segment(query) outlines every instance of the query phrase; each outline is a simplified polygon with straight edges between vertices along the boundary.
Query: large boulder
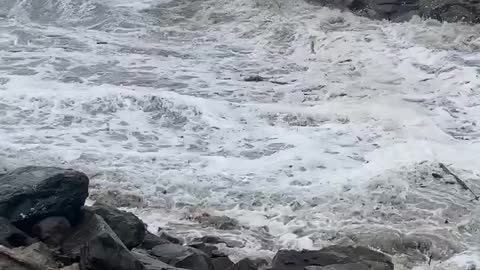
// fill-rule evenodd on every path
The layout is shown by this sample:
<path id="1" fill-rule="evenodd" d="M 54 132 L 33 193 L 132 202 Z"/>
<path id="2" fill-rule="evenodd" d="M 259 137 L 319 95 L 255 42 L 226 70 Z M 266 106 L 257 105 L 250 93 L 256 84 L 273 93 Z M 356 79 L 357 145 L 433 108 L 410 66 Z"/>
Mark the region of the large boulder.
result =
<path id="1" fill-rule="evenodd" d="M 196 270 L 214 270 L 214 267 L 212 263 L 210 258 L 203 252 L 197 249 L 191 247 L 174 244 L 165 244 L 154 247 L 150 252 L 151 255 L 155 256 L 164 262 L 173 266 L 181 268 Z"/>
<path id="2" fill-rule="evenodd" d="M 302 270 L 312 268 L 309 270 L 319 270 L 319 267 L 331 267 L 325 269 L 338 269 L 347 270 L 364 269 L 364 268 L 372 270 L 393 270 L 394 267 L 390 257 L 381 253 L 371 250 L 365 247 L 339 246 L 331 246 L 320 250 L 304 250 L 300 251 L 290 250 L 280 250 L 273 259 L 272 266 L 272 270 Z"/>
<path id="3" fill-rule="evenodd" d="M 71 229 L 71 225 L 69 221 L 64 217 L 49 217 L 42 220 L 35 224 L 32 229 L 32 234 L 48 245 L 54 247 L 60 245 L 68 235 Z"/>
<path id="4" fill-rule="evenodd" d="M 89 210 L 102 217 L 118 236 L 129 250 L 138 246 L 143 243 L 146 233 L 146 227 L 144 223 L 138 217 L 133 214 L 129 212 L 123 211 L 117 209 L 101 203 L 95 203 L 93 206 L 88 208 Z"/>
<path id="5" fill-rule="evenodd" d="M 40 167 L 30 166 L 17 169 L 3 176 L 0 180 L 0 216 L 5 217 L 13 223 L 20 225 L 33 225 L 33 222 L 51 216 L 65 216 L 71 219 L 75 219 L 88 196 L 88 191 L 89 179 L 85 174 L 77 171 L 51 167 Z"/>
<path id="6" fill-rule="evenodd" d="M 86 211 L 82 222 L 74 228 L 71 234 L 64 242 L 62 246 L 62 251 L 74 258 L 80 258 L 80 268 L 87 270 L 144 270 L 143 265 L 131 254 L 127 248 L 104 220 L 99 215 Z"/>
<path id="7" fill-rule="evenodd" d="M 26 234 L 11 224 L 7 219 L 0 217 L 0 245 L 10 248 L 23 246 L 27 246 L 34 243 L 36 241 Z"/>

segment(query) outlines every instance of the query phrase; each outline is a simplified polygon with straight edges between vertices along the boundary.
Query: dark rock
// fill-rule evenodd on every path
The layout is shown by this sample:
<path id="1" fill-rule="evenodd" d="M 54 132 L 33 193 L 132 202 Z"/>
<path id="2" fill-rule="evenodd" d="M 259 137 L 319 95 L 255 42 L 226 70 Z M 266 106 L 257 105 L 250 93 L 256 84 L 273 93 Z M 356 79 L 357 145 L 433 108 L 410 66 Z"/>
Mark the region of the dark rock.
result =
<path id="1" fill-rule="evenodd" d="M 127 194 L 120 191 L 114 190 L 109 190 L 102 193 L 95 193 L 91 195 L 91 199 L 96 201 L 96 202 L 108 205 L 112 207 L 136 207 L 138 208 L 146 206 L 143 200 L 140 196 L 133 194 Z"/>
<path id="2" fill-rule="evenodd" d="M 73 263 L 75 264 L 72 264 L 68 266 L 62 268 L 59 270 L 81 270 L 80 267 L 81 266 L 77 263 Z"/>
<path id="3" fill-rule="evenodd" d="M 17 169 L 0 178 L 0 216 L 5 217 L 15 224 L 22 226 L 31 226 L 35 222 L 49 216 L 65 216 L 73 220 L 76 218 L 88 195 L 88 188 L 89 180 L 87 176 L 81 172 L 52 167 L 38 167 L 30 166 Z"/>
<path id="4" fill-rule="evenodd" d="M 148 254 L 149 253 L 144 250 L 138 249 L 132 249 L 132 254 L 143 264 L 146 269 L 147 270 L 170 270 L 179 269 L 181 268 L 176 268 L 172 266 L 161 261 L 157 258 Z"/>
<path id="5" fill-rule="evenodd" d="M 62 248 L 65 253 L 75 258 L 80 258 L 80 266 L 82 270 L 140 270 L 144 269 L 142 264 L 130 253 L 126 247 L 104 220 L 100 216 L 86 210 L 82 223 L 73 228 L 73 232 L 64 242 Z"/>
<path id="6" fill-rule="evenodd" d="M 254 75 L 252 76 L 246 77 L 244 80 L 244 81 L 249 82 L 259 82 L 267 80 L 268 79 L 259 75 Z"/>
<path id="7" fill-rule="evenodd" d="M 23 246 L 27 246 L 34 243 L 36 241 L 20 230 L 11 224 L 7 219 L 0 217 L 0 245 L 10 248 Z"/>
<path id="8" fill-rule="evenodd" d="M 199 250 L 191 247 L 174 244 L 165 244 L 154 247 L 150 252 L 150 254 L 156 256 L 162 261 L 173 266 L 187 269 L 198 270 L 214 270 L 214 267 L 210 259 L 206 254 Z"/>
<path id="9" fill-rule="evenodd" d="M 166 240 L 171 243 L 176 244 L 182 244 L 185 242 L 182 239 L 175 237 L 163 231 L 161 231 L 159 235 L 160 238 Z"/>
<path id="10" fill-rule="evenodd" d="M 213 258 L 212 261 L 213 265 L 215 270 L 224 270 L 234 265 L 234 263 L 227 257 L 219 257 L 217 258 Z"/>
<path id="11" fill-rule="evenodd" d="M 219 248 L 213 245 L 208 245 L 204 243 L 198 242 L 196 243 L 191 243 L 189 246 L 197 249 L 200 250 L 210 257 L 223 257 L 225 256 L 223 253 L 219 253 L 218 249 Z"/>
<path id="12" fill-rule="evenodd" d="M 236 263 L 232 266 L 226 269 L 231 270 L 257 270 L 258 268 L 258 267 L 255 262 L 247 258 L 245 258 Z"/>
<path id="13" fill-rule="evenodd" d="M 142 248 L 149 250 L 153 249 L 156 246 L 164 244 L 170 244 L 171 242 L 166 239 L 151 233 L 147 231 L 143 242 L 142 244 Z"/>
<path id="14" fill-rule="evenodd" d="M 440 179 L 444 177 L 440 174 L 434 172 L 433 174 L 432 172 L 432 176 L 437 179 Z"/>
<path id="15" fill-rule="evenodd" d="M 228 230 L 239 229 L 240 227 L 238 221 L 234 219 L 230 218 L 226 216 L 212 216 L 208 214 L 204 214 L 195 218 L 198 222 L 205 226 L 215 227 L 215 228 L 223 230 Z"/>
<path id="16" fill-rule="evenodd" d="M 49 217 L 42 220 L 33 226 L 32 230 L 32 234 L 48 245 L 51 246 L 57 246 L 61 244 L 65 239 L 70 231 L 71 225 L 69 221 L 64 217 Z"/>
<path id="17" fill-rule="evenodd" d="M 273 259 L 272 265 L 272 269 L 277 270 L 303 270 L 308 266 L 331 266 L 336 265 L 334 269 L 360 269 L 365 266 L 370 267 L 366 269 L 379 270 L 394 270 L 393 265 L 390 258 L 383 254 L 364 247 L 338 246 L 332 246 L 316 251 L 305 250 L 301 251 L 287 250 L 280 250 Z M 341 267 L 349 267 L 354 266 L 357 268 L 338 268 Z"/>
<path id="18" fill-rule="evenodd" d="M 88 208 L 96 214 L 102 217 L 113 230 L 122 241 L 128 249 L 138 246 L 144 242 L 146 231 L 146 226 L 140 219 L 130 212 L 122 211 L 104 204 L 99 203 L 95 203 L 93 206 Z"/>

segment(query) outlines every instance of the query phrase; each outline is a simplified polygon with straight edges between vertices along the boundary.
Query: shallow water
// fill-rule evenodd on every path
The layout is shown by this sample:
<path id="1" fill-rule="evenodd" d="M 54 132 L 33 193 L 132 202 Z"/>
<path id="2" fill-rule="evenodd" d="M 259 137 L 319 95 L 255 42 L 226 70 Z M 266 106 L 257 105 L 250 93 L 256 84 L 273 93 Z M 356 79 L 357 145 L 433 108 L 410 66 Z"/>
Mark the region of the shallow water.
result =
<path id="1" fill-rule="evenodd" d="M 91 177 L 92 197 L 113 190 L 142 197 L 142 201 L 131 210 L 141 215 L 155 232 L 157 226 L 175 229 L 179 235 L 190 238 L 204 234 L 218 234 L 243 244 L 224 249 L 238 258 L 245 256 L 272 256 L 277 248 L 317 248 L 328 244 L 354 242 L 376 246 L 372 235 L 418 234 L 429 239 L 433 246 L 426 251 L 414 245 L 407 253 L 434 254 L 433 263 L 429 266 L 420 259 L 412 263 L 398 255 L 398 267 L 424 269 L 463 269 L 472 262 L 480 263 L 480 204 L 449 177 L 438 179 L 431 177 L 432 172 L 442 172 L 437 163 L 442 162 L 464 179 L 473 190 L 480 194 L 480 27 L 415 19 L 406 23 L 375 21 L 311 5 L 298 0 L 174 0 L 170 1 L 140 0 L 0 0 L 0 164 L 6 168 L 32 164 L 72 167 L 86 171 Z M 233 231 L 221 231 L 202 227 L 190 218 L 203 212 L 238 218 L 244 229 Z M 261 75 L 265 81 L 253 82 L 244 79 Z"/>

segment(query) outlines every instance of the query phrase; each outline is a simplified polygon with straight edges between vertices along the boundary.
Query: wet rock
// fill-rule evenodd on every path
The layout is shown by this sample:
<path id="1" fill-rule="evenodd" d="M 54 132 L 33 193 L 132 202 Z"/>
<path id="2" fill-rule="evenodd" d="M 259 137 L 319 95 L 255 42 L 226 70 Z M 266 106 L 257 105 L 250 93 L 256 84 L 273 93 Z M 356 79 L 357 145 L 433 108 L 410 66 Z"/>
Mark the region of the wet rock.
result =
<path id="1" fill-rule="evenodd" d="M 229 270 L 257 270 L 258 268 L 258 267 L 255 262 L 247 258 L 246 258 L 244 259 L 243 259 L 231 266 L 232 267 L 226 268 Z"/>
<path id="2" fill-rule="evenodd" d="M 171 243 L 176 244 L 182 244 L 185 242 L 180 238 L 178 238 L 171 235 L 163 231 L 161 231 L 159 235 L 160 238 L 165 240 Z"/>
<path id="3" fill-rule="evenodd" d="M 71 225 L 69 221 L 64 217 L 49 217 L 40 221 L 33 226 L 32 230 L 32 234 L 48 245 L 51 246 L 57 246 L 61 244 L 65 239 L 70 231 Z"/>
<path id="4" fill-rule="evenodd" d="M 244 81 L 249 82 L 259 82 L 267 80 L 268 79 L 259 75 L 251 75 L 253 76 L 249 76 L 245 78 L 244 77 Z"/>
<path id="5" fill-rule="evenodd" d="M 151 233 L 147 231 L 143 242 L 142 244 L 142 248 L 149 250 L 153 249 L 156 246 L 164 244 L 170 244 L 171 242 L 166 239 Z"/>
<path id="6" fill-rule="evenodd" d="M 101 203 L 95 203 L 93 206 L 88 208 L 89 210 L 102 217 L 105 221 L 122 241 L 128 249 L 130 249 L 138 246 L 144 242 L 146 231 L 146 227 L 144 223 L 137 217 L 133 214 L 129 212 L 123 211 L 117 209 Z"/>
<path id="7" fill-rule="evenodd" d="M 226 216 L 212 216 L 208 214 L 204 213 L 204 214 L 200 216 L 195 218 L 198 222 L 205 226 L 214 227 L 218 229 L 225 230 L 230 230 L 239 229 L 240 227 L 238 221 L 234 219 L 230 218 Z"/>
<path id="8" fill-rule="evenodd" d="M 197 249 L 191 247 L 174 244 L 165 244 L 154 247 L 150 252 L 150 254 L 155 256 L 164 262 L 173 266 L 181 268 L 196 270 L 214 270 L 214 267 L 209 257 L 203 252 Z"/>
<path id="9" fill-rule="evenodd" d="M 204 243 L 213 244 L 226 243 L 223 240 L 216 236 L 204 236 L 199 238 L 195 238 L 194 237 L 193 242 L 200 242 Z"/>
<path id="10" fill-rule="evenodd" d="M 379 270 L 394 270 L 393 265 L 390 258 L 383 254 L 364 247 L 338 246 L 331 246 L 317 251 L 307 250 L 300 251 L 288 250 L 280 250 L 273 259 L 272 265 L 272 269 L 277 270 L 303 270 L 308 266 L 331 266 L 332 269 L 362 269 L 359 267 L 372 267 L 366 269 Z M 347 268 L 354 266 L 358 268 Z"/>
<path id="11" fill-rule="evenodd" d="M 213 265 L 215 270 L 224 270 L 233 266 L 235 264 L 227 257 L 219 257 L 217 258 L 213 258 L 212 261 Z"/>
<path id="12" fill-rule="evenodd" d="M 126 247 L 104 220 L 100 216 L 86 210 L 84 217 L 81 223 L 77 226 L 73 228 L 73 232 L 65 241 L 62 246 L 64 252 L 74 258 L 80 258 L 80 263 L 81 269 L 92 270 L 100 269 L 105 270 L 143 270 L 142 264 L 130 253 Z"/>
<path id="13" fill-rule="evenodd" d="M 0 245 L 10 248 L 23 246 L 27 246 L 34 243 L 36 241 L 26 234 L 14 226 L 6 219 L 0 217 Z"/>
<path id="14" fill-rule="evenodd" d="M 132 253 L 144 266 L 146 270 L 169 270 L 180 269 L 165 263 L 161 261 L 157 258 L 148 254 L 149 253 L 144 250 L 136 249 L 132 249 Z"/>
<path id="15" fill-rule="evenodd" d="M 0 180 L 0 216 L 5 217 L 15 224 L 23 226 L 31 226 L 35 222 L 43 218 L 50 216 L 65 216 L 73 220 L 76 218 L 88 195 L 88 188 L 89 180 L 87 176 L 81 172 L 52 167 L 40 167 L 30 166 L 17 169 L 3 176 Z"/>
<path id="16" fill-rule="evenodd" d="M 208 245 L 204 243 L 198 242 L 194 243 L 189 244 L 189 246 L 197 249 L 200 250 L 210 257 L 222 257 L 223 254 L 215 253 L 218 252 L 218 247 L 217 247 L 213 245 Z M 221 256 L 218 256 L 219 255 Z"/>
<path id="17" fill-rule="evenodd" d="M 11 270 L 44 270 L 57 269 L 57 266 L 53 258 L 52 253 L 44 244 L 40 243 L 36 243 L 27 247 L 11 249 L 5 248 L 7 247 L 0 246 L 0 269 Z"/>
<path id="18" fill-rule="evenodd" d="M 108 205 L 112 207 L 137 207 L 137 208 L 146 206 L 143 200 L 140 196 L 133 194 L 128 194 L 115 190 L 109 190 L 103 193 L 98 193 L 92 194 L 91 199 L 96 201 L 96 202 Z"/>

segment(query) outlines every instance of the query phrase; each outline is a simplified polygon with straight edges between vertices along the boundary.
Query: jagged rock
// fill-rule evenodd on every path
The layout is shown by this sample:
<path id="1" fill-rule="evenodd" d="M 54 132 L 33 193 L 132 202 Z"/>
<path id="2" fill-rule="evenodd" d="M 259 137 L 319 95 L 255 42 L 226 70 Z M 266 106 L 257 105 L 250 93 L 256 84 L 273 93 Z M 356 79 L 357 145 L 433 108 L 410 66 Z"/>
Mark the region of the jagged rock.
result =
<path id="1" fill-rule="evenodd" d="M 42 220 L 35 224 L 32 229 L 32 234 L 48 245 L 51 246 L 56 246 L 60 245 L 67 236 L 71 229 L 71 225 L 69 221 L 64 217 L 49 217 Z"/>
<path id="2" fill-rule="evenodd" d="M 147 231 L 143 242 L 142 244 L 142 248 L 149 250 L 153 249 L 156 246 L 164 244 L 170 244 L 171 242 L 166 239 L 151 233 Z"/>
<path id="3" fill-rule="evenodd" d="M 199 238 L 195 238 L 194 237 L 193 242 L 200 242 L 212 244 L 224 243 L 226 242 L 216 236 L 204 236 Z"/>
<path id="4" fill-rule="evenodd" d="M 6 217 L 13 223 L 17 225 L 21 223 L 22 226 L 31 226 L 35 222 L 43 218 L 50 216 L 65 216 L 71 219 L 75 219 L 86 199 L 88 195 L 88 188 L 89 180 L 87 176 L 81 172 L 52 167 L 40 167 L 30 166 L 17 169 L 3 176 L 0 180 L 0 216 Z"/>
<path id="5" fill-rule="evenodd" d="M 88 211 L 85 211 L 84 217 L 81 223 L 77 226 L 73 228 L 73 232 L 65 241 L 62 246 L 63 251 L 73 257 L 80 257 L 80 265 L 81 269 L 90 270 L 144 270 L 143 265 L 130 253 L 126 247 L 104 220 L 100 216 Z"/>
<path id="6" fill-rule="evenodd" d="M 93 206 L 88 208 L 90 210 L 102 217 L 113 230 L 122 241 L 128 249 L 130 249 L 138 246 L 144 242 L 146 231 L 146 226 L 140 219 L 130 212 L 122 211 L 104 204 L 99 203 L 95 203 Z"/>
<path id="7" fill-rule="evenodd" d="M 234 265 L 234 263 L 227 257 L 220 257 L 216 258 L 213 258 L 212 261 L 215 270 L 224 270 Z"/>
<path id="8" fill-rule="evenodd" d="M 246 258 L 244 259 L 243 259 L 231 266 L 232 267 L 226 268 L 229 270 L 257 270 L 258 268 L 258 267 L 255 262 L 247 258 Z"/>
<path id="9" fill-rule="evenodd" d="M 0 245 L 0 269 L 11 270 L 44 270 L 57 269 L 57 266 L 53 258 L 52 253 L 44 244 L 40 243 L 35 243 L 27 247 L 9 249 Z"/>
<path id="10" fill-rule="evenodd" d="M 280 250 L 273 259 L 272 266 L 272 270 L 303 270 L 309 266 L 318 266 L 325 267 L 325 266 L 338 267 L 332 269 L 361 269 L 360 267 L 368 266 L 372 270 L 394 270 L 393 265 L 389 257 L 381 253 L 369 249 L 365 247 L 339 246 L 332 246 L 319 250 L 305 250 L 301 251 L 287 250 Z M 347 268 L 354 265 L 357 268 Z"/>
<path id="11" fill-rule="evenodd" d="M 145 266 L 146 270 L 171 270 L 180 269 L 165 263 L 161 261 L 157 258 L 153 256 L 149 255 L 147 251 L 138 249 L 132 249 L 132 254 Z"/>
<path id="12" fill-rule="evenodd" d="M 189 246 L 197 249 L 200 250 L 210 257 L 221 257 L 226 256 L 221 253 L 216 253 L 220 251 L 218 251 L 218 247 L 217 247 L 213 245 L 208 245 L 204 243 L 199 242 L 193 243 L 189 244 Z"/>
<path id="13" fill-rule="evenodd" d="M 150 254 L 155 256 L 164 262 L 173 266 L 183 268 L 195 270 L 214 270 L 214 267 L 210 259 L 206 254 L 199 250 L 191 247 L 174 244 L 165 244 L 154 247 L 150 252 Z"/>
<path id="14" fill-rule="evenodd" d="M 171 243 L 176 244 L 182 244 L 184 243 L 183 239 L 173 236 L 164 231 L 161 231 L 159 228 L 159 237 L 166 240 Z"/>
<path id="15" fill-rule="evenodd" d="M 208 214 L 205 213 L 195 218 L 198 222 L 205 226 L 214 227 L 218 229 L 224 230 L 228 230 L 239 229 L 240 227 L 238 221 L 234 219 L 230 218 L 226 216 L 212 216 Z"/>
<path id="16" fill-rule="evenodd" d="M 72 264 L 68 266 L 66 266 L 60 269 L 61 270 L 81 270 L 80 267 L 81 266 L 77 263 L 73 263 L 75 264 Z"/>
<path id="17" fill-rule="evenodd" d="M 7 219 L 0 217 L 0 245 L 10 248 L 23 246 L 27 246 L 37 241 L 26 234 L 11 224 Z"/>

